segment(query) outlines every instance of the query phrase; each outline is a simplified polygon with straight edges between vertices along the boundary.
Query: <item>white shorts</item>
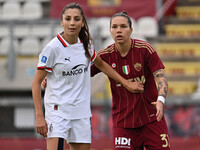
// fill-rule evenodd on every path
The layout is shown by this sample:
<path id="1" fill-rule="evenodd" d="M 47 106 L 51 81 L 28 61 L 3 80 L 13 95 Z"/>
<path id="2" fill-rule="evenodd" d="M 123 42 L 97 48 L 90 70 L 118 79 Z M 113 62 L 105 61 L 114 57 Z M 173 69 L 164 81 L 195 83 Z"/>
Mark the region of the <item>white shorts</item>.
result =
<path id="1" fill-rule="evenodd" d="M 48 125 L 48 131 L 47 138 L 51 138 L 56 137 L 63 138 L 69 143 L 91 143 L 91 123 L 90 118 L 86 118 L 80 119 L 70 120 L 57 116 L 50 117 L 46 116 L 46 121 Z"/>

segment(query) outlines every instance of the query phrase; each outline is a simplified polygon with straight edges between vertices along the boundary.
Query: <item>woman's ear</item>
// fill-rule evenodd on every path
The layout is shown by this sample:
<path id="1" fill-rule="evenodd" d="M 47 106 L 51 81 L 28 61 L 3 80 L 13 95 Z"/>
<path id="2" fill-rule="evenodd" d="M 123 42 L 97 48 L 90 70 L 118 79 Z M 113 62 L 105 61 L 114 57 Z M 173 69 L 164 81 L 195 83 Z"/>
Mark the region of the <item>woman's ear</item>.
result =
<path id="1" fill-rule="evenodd" d="M 81 28 L 82 27 L 84 27 L 85 23 L 86 22 L 82 22 Z"/>
<path id="2" fill-rule="evenodd" d="M 61 26 L 64 27 L 63 20 L 61 20 Z"/>
<path id="3" fill-rule="evenodd" d="M 83 28 L 85 26 L 86 20 L 84 19 L 83 18 L 81 27 Z"/>

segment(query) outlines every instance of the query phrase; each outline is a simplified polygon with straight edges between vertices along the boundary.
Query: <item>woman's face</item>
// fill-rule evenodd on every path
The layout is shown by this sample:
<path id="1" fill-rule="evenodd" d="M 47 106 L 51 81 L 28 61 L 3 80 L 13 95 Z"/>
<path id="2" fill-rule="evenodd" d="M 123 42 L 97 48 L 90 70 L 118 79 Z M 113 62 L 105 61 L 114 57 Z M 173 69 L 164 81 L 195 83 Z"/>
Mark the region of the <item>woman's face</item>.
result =
<path id="1" fill-rule="evenodd" d="M 62 17 L 61 24 L 64 28 L 64 33 L 71 36 L 74 35 L 78 36 L 81 29 L 84 25 L 83 18 L 81 15 L 81 11 L 79 9 L 75 8 L 74 9 L 68 8 L 70 9 L 67 9 L 64 13 Z"/>
<path id="2" fill-rule="evenodd" d="M 117 16 L 113 18 L 111 22 L 110 32 L 112 37 L 116 43 L 122 44 L 127 42 L 130 38 L 130 36 L 132 32 L 132 28 L 129 27 L 128 19 L 122 16 Z"/>

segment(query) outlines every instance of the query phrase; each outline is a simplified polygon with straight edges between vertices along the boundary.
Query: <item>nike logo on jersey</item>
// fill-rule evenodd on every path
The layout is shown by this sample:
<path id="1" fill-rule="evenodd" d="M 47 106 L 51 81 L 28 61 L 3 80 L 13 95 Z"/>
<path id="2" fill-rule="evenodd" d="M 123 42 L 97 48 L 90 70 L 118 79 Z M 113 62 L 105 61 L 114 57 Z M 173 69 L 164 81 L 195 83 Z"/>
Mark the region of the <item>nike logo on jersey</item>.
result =
<path id="1" fill-rule="evenodd" d="M 71 62 L 70 59 L 70 57 L 64 59 L 68 61 Z"/>

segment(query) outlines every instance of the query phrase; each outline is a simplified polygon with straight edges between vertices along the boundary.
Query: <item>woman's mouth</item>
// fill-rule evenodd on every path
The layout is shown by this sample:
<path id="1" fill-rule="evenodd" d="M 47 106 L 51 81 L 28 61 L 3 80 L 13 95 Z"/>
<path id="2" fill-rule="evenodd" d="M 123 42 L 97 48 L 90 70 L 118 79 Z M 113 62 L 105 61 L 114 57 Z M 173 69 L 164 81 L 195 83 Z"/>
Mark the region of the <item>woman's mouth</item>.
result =
<path id="1" fill-rule="evenodd" d="M 117 38 L 115 39 L 119 40 L 123 39 L 123 36 L 119 35 L 115 37 Z"/>
<path id="2" fill-rule="evenodd" d="M 74 32 L 75 30 L 75 28 L 69 28 L 69 31 Z"/>

